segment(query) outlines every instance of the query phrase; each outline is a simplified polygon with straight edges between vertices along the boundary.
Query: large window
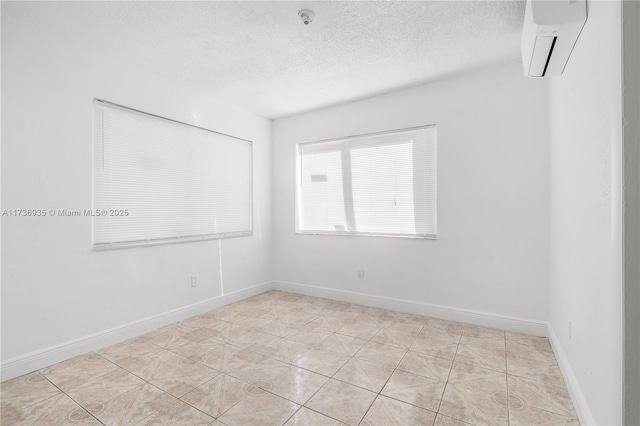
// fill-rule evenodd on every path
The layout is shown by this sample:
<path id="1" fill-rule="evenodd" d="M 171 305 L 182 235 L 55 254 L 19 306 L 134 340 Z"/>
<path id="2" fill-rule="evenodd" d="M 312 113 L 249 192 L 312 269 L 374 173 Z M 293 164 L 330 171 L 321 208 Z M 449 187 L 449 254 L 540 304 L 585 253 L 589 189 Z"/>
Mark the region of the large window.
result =
<path id="1" fill-rule="evenodd" d="M 296 232 L 313 234 L 361 235 L 430 238 L 436 238 L 436 126 L 421 127 L 319 142 L 301 143 L 297 145 L 298 163 L 296 204 L 297 202 Z"/>
<path id="2" fill-rule="evenodd" d="M 93 223 L 93 245 L 95 249 L 189 241 L 247 235 L 252 233 L 252 147 L 251 142 L 189 125 L 132 110 L 96 99 L 94 109 Z"/>

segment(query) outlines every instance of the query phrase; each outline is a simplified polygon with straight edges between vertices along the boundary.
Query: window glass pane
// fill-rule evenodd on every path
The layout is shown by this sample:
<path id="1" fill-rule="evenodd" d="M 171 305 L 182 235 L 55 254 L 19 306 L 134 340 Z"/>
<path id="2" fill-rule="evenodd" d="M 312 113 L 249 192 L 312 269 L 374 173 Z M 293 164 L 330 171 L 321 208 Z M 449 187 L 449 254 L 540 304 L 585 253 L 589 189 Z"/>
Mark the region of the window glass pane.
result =
<path id="1" fill-rule="evenodd" d="M 346 231 L 346 225 L 343 190 L 342 169 L 342 156 L 341 151 L 325 151 L 304 156 L 304 163 L 301 176 L 301 191 L 302 207 L 300 221 L 303 227 L 307 229 L 326 231 Z"/>
<path id="2" fill-rule="evenodd" d="M 436 126 L 423 127 L 298 145 L 300 179 L 297 200 L 297 232 L 435 238 L 437 222 L 436 211 Z"/>
<path id="3" fill-rule="evenodd" d="M 351 165 L 353 192 L 353 200 L 356 230 L 360 232 L 376 233 L 415 234 L 413 186 L 413 166 L 412 141 L 401 144 L 376 146 L 351 150 Z"/>

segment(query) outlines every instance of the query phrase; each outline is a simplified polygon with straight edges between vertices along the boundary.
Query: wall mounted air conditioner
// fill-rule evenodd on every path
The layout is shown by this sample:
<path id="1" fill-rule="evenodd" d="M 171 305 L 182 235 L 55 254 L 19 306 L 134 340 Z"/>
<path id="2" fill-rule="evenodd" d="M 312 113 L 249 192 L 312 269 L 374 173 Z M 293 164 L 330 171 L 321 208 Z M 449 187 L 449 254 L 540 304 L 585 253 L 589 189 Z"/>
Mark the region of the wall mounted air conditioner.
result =
<path id="1" fill-rule="evenodd" d="M 587 0 L 527 0 L 521 47 L 522 59 L 525 77 L 546 77 L 562 75 L 568 60 L 587 18 Z"/>

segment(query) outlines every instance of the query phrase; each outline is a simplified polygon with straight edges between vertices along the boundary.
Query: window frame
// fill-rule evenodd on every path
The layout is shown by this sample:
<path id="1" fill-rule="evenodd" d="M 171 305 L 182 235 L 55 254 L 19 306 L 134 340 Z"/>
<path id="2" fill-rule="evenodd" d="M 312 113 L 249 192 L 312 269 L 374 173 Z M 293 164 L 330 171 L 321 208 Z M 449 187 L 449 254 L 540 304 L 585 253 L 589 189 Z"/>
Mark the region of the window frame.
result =
<path id="1" fill-rule="evenodd" d="M 375 232 L 349 231 L 342 231 L 302 230 L 300 227 L 300 220 L 301 194 L 299 190 L 301 185 L 302 173 L 302 161 L 301 148 L 311 145 L 343 141 L 370 136 L 376 136 L 393 133 L 424 129 L 434 128 L 436 132 L 436 166 L 434 172 L 436 179 L 436 189 L 435 193 L 436 201 L 436 223 L 437 223 L 437 133 L 437 124 L 431 124 L 418 126 L 352 135 L 341 137 L 296 143 L 295 148 L 296 167 L 295 171 L 294 194 L 294 233 L 298 235 L 316 235 L 339 236 L 374 237 L 431 240 L 438 240 L 437 225 L 435 234 L 406 234 Z M 345 207 L 345 220 L 350 221 L 349 216 Z M 341 147 L 342 153 L 349 150 L 345 147 Z M 352 216 L 351 220 L 356 220 Z"/>
<path id="2" fill-rule="evenodd" d="M 96 133 L 95 124 L 95 107 L 102 105 L 158 120 L 165 121 L 234 139 L 249 144 L 249 229 L 245 231 L 237 231 L 222 233 L 213 233 L 190 235 L 131 241 L 100 243 L 95 243 L 94 223 L 98 219 L 94 214 L 91 221 L 91 251 L 102 251 L 140 247 L 175 244 L 202 241 L 253 236 L 254 232 L 254 179 L 253 141 L 173 119 L 132 108 L 98 98 L 93 98 L 92 122 L 94 127 L 92 133 L 94 139 Z M 97 211 L 95 187 L 96 173 L 95 167 L 96 147 L 95 138 L 92 142 L 92 211 Z"/>

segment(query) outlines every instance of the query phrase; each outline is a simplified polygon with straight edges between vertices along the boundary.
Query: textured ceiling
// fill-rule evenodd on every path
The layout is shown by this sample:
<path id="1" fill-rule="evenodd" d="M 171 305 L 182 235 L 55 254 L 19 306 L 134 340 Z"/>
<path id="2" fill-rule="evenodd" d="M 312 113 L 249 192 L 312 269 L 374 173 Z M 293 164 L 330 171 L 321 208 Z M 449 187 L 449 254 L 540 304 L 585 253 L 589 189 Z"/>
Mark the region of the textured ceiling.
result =
<path id="1" fill-rule="evenodd" d="M 33 20 L 40 27 L 93 50 L 98 49 L 104 56 L 136 66 L 268 118 L 277 118 L 420 84 L 490 65 L 518 61 L 524 1 L 505 1 L 325 2 L 83 2 L 23 2 L 3 10 L 4 18 Z M 306 27 L 296 14 L 302 8 L 312 9 L 316 14 L 314 22 Z"/>

